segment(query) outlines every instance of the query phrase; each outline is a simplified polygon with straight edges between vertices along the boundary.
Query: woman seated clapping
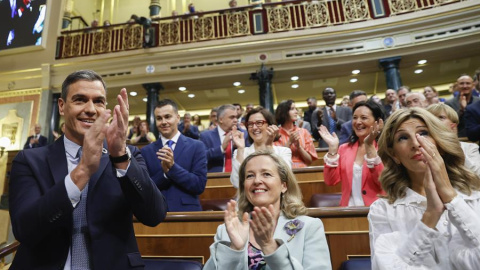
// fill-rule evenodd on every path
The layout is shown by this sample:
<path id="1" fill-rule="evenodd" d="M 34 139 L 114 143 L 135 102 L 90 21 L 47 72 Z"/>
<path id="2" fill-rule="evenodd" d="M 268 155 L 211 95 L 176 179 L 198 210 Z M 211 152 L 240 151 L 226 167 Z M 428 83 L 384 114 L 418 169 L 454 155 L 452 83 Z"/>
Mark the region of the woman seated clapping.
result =
<path id="1" fill-rule="evenodd" d="M 155 135 L 151 132 L 149 130 L 148 123 L 145 121 L 141 121 L 141 122 L 138 127 L 136 132 L 135 132 L 130 140 L 130 142 L 134 144 L 137 143 L 148 143 L 155 142 L 156 140 Z"/>
<path id="2" fill-rule="evenodd" d="M 370 241 L 373 269 L 480 269 L 480 178 L 463 166 L 465 158 L 456 135 L 445 127 L 434 115 L 421 108 L 411 108 L 397 111 L 388 118 L 379 141 L 379 153 L 385 165 L 385 169 L 381 176 L 380 181 L 387 194 L 385 198 L 378 200 L 371 205 L 368 218 L 370 226 Z"/>
<path id="3" fill-rule="evenodd" d="M 287 100 L 280 103 L 277 107 L 275 112 L 275 116 L 277 124 L 280 125 L 279 132 L 281 136 L 278 141 L 273 143 L 277 146 L 283 146 L 291 149 L 292 155 L 292 168 L 300 168 L 309 166 L 312 162 L 318 159 L 317 153 L 310 133 L 305 128 L 295 126 L 297 120 L 298 114 L 295 104 L 293 100 Z"/>
<path id="4" fill-rule="evenodd" d="M 357 102 L 353 108 L 352 127 L 352 134 L 349 139 L 349 142 L 339 146 L 339 139 L 335 133 L 331 134 L 325 126 L 320 127 L 319 133 L 322 138 L 328 145 L 329 149 L 324 158 L 325 162 L 324 178 L 326 185 L 335 185 L 342 182 L 342 189 L 341 206 L 369 206 L 378 198 L 378 194 L 383 193 L 378 179 L 383 169 L 383 164 L 377 153 L 377 144 L 376 139 L 379 133 L 385 117 L 384 111 L 380 105 L 372 100 Z"/>
<path id="5" fill-rule="evenodd" d="M 245 147 L 244 133 L 240 131 L 234 132 L 233 140 L 237 148 L 233 153 L 232 170 L 230 177 L 230 181 L 235 188 L 238 188 L 239 183 L 238 172 L 240 166 L 244 159 L 255 151 L 264 150 L 271 150 L 286 161 L 287 164 L 291 167 L 292 160 L 291 159 L 292 156 L 290 148 L 279 146 L 273 146 L 273 142 L 278 134 L 278 128 L 275 124 L 274 116 L 269 111 L 262 107 L 257 107 L 249 111 L 245 117 L 249 137 L 248 138 L 251 144 L 249 147 Z"/>
<path id="6" fill-rule="evenodd" d="M 240 185 L 238 191 L 238 213 L 236 201 L 231 200 L 225 212 L 225 224 L 219 226 L 215 238 L 215 242 L 210 247 L 211 256 L 204 267 L 205 270 L 218 269 L 238 270 L 261 269 L 297 270 L 304 269 L 318 270 L 323 269 L 331 269 L 330 257 L 322 222 L 318 219 L 305 216 L 307 210 L 303 204 L 301 192 L 292 171 L 282 158 L 269 151 L 258 151 L 246 157 L 240 168 Z"/>

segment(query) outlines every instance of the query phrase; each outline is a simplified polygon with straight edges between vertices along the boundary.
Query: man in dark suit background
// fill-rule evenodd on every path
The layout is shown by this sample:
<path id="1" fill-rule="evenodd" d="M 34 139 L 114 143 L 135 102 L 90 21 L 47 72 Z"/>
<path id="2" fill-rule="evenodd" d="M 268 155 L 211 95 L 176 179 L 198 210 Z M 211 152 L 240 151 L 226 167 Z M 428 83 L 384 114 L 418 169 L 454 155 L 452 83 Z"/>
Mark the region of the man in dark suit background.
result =
<path id="1" fill-rule="evenodd" d="M 206 150 L 208 163 L 208 172 L 231 172 L 231 161 L 234 148 L 234 144 L 232 138 L 232 134 L 243 131 L 245 140 L 245 145 L 249 147 L 248 135 L 247 131 L 237 127 L 238 121 L 236 107 L 230 104 L 226 104 L 217 108 L 217 128 L 203 132 L 200 139 L 206 146 Z"/>
<path id="2" fill-rule="evenodd" d="M 128 126 L 128 98 L 126 90 L 122 89 L 117 97 L 118 103 L 112 111 L 106 109 L 106 86 L 101 77 L 93 71 L 83 70 L 69 75 L 62 85 L 62 93 L 58 103 L 60 113 L 65 118 L 65 134 L 52 144 L 45 147 L 23 150 L 13 160 L 9 193 L 10 216 L 14 235 L 20 244 L 10 269 L 142 269 L 143 263 L 138 249 L 133 227 L 133 215 L 139 221 L 148 226 L 157 226 L 165 217 L 167 208 L 163 197 L 150 178 L 143 158 L 136 147 L 126 145 L 126 133 Z M 108 125 L 108 120 L 113 113 L 113 121 Z"/>
<path id="3" fill-rule="evenodd" d="M 157 141 L 146 146 L 141 149 L 142 155 L 145 159 L 150 176 L 167 200 L 168 210 L 176 212 L 183 211 L 201 211 L 202 209 L 200 204 L 199 195 L 203 193 L 207 180 L 207 162 L 205 148 L 204 144 L 200 141 L 189 138 L 179 132 L 177 127 L 180 120 L 177 104 L 168 98 L 159 102 L 154 111 L 156 121 L 156 125 L 160 133 L 160 137 Z"/>
<path id="4" fill-rule="evenodd" d="M 37 124 L 35 124 L 35 126 L 34 130 L 35 134 L 31 136 L 28 137 L 23 149 L 37 148 L 39 147 L 46 146 L 48 141 L 46 137 L 40 134 L 41 130 L 41 125 Z"/>
<path id="5" fill-rule="evenodd" d="M 323 108 L 317 108 L 312 114 L 312 134 L 315 139 L 319 141 L 319 147 L 328 147 L 328 145 L 323 141 L 318 133 L 318 127 L 322 125 L 326 126 L 330 133 L 334 132 L 338 135 L 341 129 L 342 124 L 352 119 L 352 113 L 349 107 L 338 106 L 335 104 L 336 98 L 336 91 L 332 88 L 329 87 L 324 89 L 323 94 L 323 98 L 326 104 Z"/>
<path id="6" fill-rule="evenodd" d="M 185 113 L 184 115 L 183 122 L 181 122 L 178 126 L 178 130 L 184 135 L 193 139 L 199 139 L 199 132 L 198 127 L 192 124 L 191 121 L 191 114 L 189 113 Z"/>

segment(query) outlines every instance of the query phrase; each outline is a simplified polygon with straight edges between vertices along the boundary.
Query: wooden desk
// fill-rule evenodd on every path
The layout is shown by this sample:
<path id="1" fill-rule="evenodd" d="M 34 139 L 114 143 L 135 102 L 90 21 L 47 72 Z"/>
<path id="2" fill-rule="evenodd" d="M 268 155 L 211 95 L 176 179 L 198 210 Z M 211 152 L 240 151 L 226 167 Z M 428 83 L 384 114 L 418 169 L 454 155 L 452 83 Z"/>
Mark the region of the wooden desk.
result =
<path id="1" fill-rule="evenodd" d="M 326 185 L 323 179 L 323 166 L 315 166 L 317 167 L 312 167 L 293 169 L 293 170 L 303 194 L 303 201 L 306 206 L 310 206 L 310 200 L 313 194 L 320 193 L 337 193 L 341 192 L 341 185 L 331 186 Z M 232 185 L 230 181 L 230 173 L 209 173 L 207 176 L 208 181 L 204 193 L 200 194 L 200 199 L 222 199 L 235 197 L 237 190 Z"/>
<path id="2" fill-rule="evenodd" d="M 134 223 L 135 232 L 140 251 L 143 257 L 176 257 L 196 259 L 204 263 L 210 257 L 209 247 L 213 242 L 213 238 L 219 225 L 223 223 L 223 212 L 219 211 L 210 212 L 176 212 L 168 213 L 166 220 L 156 227 L 148 227 L 138 222 Z M 309 216 L 320 218 L 324 224 L 328 244 L 330 249 L 330 253 L 333 269 L 339 269 L 342 261 L 346 260 L 349 255 L 370 255 L 367 214 L 369 207 L 344 208 L 330 207 L 328 208 L 309 208 Z"/>

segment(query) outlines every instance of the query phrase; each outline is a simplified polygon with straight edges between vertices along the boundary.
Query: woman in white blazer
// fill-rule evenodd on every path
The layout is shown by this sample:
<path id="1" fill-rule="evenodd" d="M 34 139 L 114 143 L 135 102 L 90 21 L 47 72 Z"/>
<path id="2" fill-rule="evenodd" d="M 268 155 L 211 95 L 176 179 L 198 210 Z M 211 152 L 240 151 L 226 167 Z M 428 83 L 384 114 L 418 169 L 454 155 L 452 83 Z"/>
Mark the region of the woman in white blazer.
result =
<path id="1" fill-rule="evenodd" d="M 323 224 L 320 219 L 306 216 L 307 210 L 303 204 L 300 189 L 290 168 L 284 161 L 269 150 L 256 152 L 246 157 L 239 170 L 238 209 L 235 201 L 230 201 L 225 212 L 225 224 L 220 225 L 215 236 L 215 241 L 210 247 L 211 256 L 203 268 L 207 270 L 218 269 L 241 270 L 260 269 L 270 270 L 331 269 L 330 255 L 324 232 Z"/>
<path id="2" fill-rule="evenodd" d="M 279 129 L 276 125 L 274 116 L 266 109 L 260 106 L 249 111 L 245 117 L 245 125 L 248 131 L 248 139 L 251 144 L 249 147 L 245 147 L 245 141 L 242 132 L 236 132 L 233 137 L 233 140 L 237 148 L 233 153 L 232 166 L 232 171 L 230 177 L 230 181 L 235 188 L 238 188 L 239 182 L 239 176 L 238 174 L 240 165 L 245 158 L 256 151 L 263 150 L 268 150 L 272 151 L 283 159 L 291 169 L 292 165 L 292 154 L 291 149 L 286 147 L 272 145 L 278 134 Z"/>

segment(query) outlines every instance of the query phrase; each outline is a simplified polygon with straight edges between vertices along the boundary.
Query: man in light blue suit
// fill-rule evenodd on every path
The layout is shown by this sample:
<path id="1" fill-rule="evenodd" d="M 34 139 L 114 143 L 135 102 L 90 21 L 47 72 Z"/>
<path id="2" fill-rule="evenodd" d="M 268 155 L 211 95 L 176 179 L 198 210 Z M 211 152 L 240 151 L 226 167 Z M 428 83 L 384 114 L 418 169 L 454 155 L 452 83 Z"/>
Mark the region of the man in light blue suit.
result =
<path id="1" fill-rule="evenodd" d="M 198 195 L 202 194 L 205 188 L 207 179 L 207 163 L 205 147 L 202 142 L 187 137 L 180 133 L 178 129 L 178 125 L 180 118 L 177 105 L 172 100 L 166 99 L 160 101 L 156 107 L 154 113 L 156 120 L 156 125 L 160 133 L 160 137 L 157 141 L 146 146 L 141 149 L 141 153 L 145 160 L 150 176 L 165 197 L 168 205 L 168 211 L 172 212 L 189 211 L 202 211 Z"/>
<path id="2" fill-rule="evenodd" d="M 225 105 L 221 105 L 217 110 L 217 127 L 211 130 L 206 131 L 202 133 L 200 139 L 206 145 L 206 153 L 208 161 L 208 172 L 231 172 L 231 166 L 228 168 L 228 158 L 231 162 L 232 155 L 235 147 L 232 138 L 232 132 L 244 132 L 245 146 L 249 146 L 250 144 L 248 140 L 248 131 L 238 128 L 237 127 L 238 121 L 236 107 L 230 104 Z"/>

